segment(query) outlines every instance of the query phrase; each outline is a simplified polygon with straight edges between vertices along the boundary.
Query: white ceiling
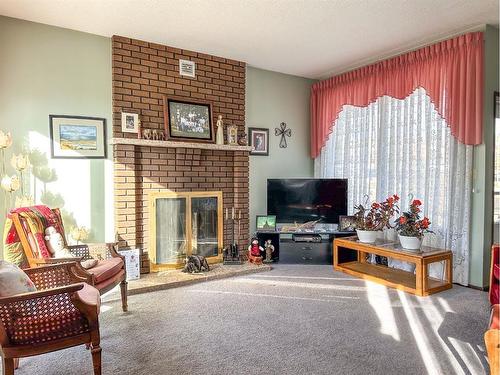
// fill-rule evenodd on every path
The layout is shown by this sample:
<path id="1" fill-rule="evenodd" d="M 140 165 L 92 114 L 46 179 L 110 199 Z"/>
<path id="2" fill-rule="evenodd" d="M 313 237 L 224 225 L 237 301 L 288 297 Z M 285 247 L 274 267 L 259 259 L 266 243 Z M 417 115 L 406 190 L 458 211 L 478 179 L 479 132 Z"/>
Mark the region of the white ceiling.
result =
<path id="1" fill-rule="evenodd" d="M 462 32 L 486 24 L 499 25 L 499 0 L 0 0 L 0 14 L 105 36 L 120 35 L 197 51 L 244 61 L 255 67 L 311 78 L 322 78 Z"/>

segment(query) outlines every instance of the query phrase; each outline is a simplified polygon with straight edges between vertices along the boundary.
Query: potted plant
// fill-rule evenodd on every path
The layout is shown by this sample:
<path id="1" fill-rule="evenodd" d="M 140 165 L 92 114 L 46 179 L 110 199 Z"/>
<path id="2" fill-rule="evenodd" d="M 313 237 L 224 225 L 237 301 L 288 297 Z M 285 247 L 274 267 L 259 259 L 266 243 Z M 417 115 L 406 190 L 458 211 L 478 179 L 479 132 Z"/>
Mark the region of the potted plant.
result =
<path id="1" fill-rule="evenodd" d="M 354 207 L 356 211 L 354 214 L 355 220 L 355 224 L 354 222 L 359 241 L 366 243 L 373 243 L 375 242 L 379 232 L 386 228 L 391 228 L 390 219 L 394 214 L 399 212 L 399 209 L 396 203 L 399 199 L 398 195 L 394 195 L 379 203 L 374 201 L 369 209 L 360 204 Z M 366 195 L 366 202 L 368 198 Z"/>
<path id="2" fill-rule="evenodd" d="M 409 210 L 403 213 L 396 221 L 396 228 L 401 244 L 404 249 L 415 250 L 419 250 L 425 233 L 433 233 L 429 229 L 430 221 L 426 216 L 421 220 L 419 214 L 421 210 L 420 207 L 422 204 L 420 200 L 414 199 L 410 205 Z"/>

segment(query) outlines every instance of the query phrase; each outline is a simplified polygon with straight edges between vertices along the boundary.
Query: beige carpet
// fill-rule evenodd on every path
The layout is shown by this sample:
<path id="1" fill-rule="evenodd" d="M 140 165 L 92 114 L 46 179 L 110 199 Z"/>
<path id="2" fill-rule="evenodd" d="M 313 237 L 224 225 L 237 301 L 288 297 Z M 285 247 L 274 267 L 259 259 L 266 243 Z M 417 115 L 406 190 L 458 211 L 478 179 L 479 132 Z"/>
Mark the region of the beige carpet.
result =
<path id="1" fill-rule="evenodd" d="M 132 296 L 129 303 L 130 313 L 122 314 L 117 294 L 108 296 L 101 315 L 103 358 L 103 374 L 246 374 L 464 374 L 483 374 L 487 366 L 482 338 L 488 320 L 488 306 L 486 293 L 458 286 L 449 291 L 425 298 L 420 298 L 334 272 L 330 266 L 296 266 L 282 265 L 269 272 L 215 281 L 174 289 Z M 82 346 L 62 351 L 22 360 L 17 374 L 55 375 L 92 374 L 90 355 Z"/>

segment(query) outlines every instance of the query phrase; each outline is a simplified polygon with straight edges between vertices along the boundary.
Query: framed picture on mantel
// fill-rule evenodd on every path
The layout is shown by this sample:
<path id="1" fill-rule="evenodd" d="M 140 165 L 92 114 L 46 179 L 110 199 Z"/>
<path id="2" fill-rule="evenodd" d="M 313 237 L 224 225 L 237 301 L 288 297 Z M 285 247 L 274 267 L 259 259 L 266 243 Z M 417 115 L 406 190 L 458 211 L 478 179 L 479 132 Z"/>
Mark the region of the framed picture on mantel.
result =
<path id="1" fill-rule="evenodd" d="M 212 120 L 212 111 L 211 104 L 207 103 L 181 99 L 171 98 L 164 97 L 164 117 L 166 132 L 168 140 L 176 141 L 175 140 L 191 142 L 199 142 L 214 143 L 214 134 Z"/>

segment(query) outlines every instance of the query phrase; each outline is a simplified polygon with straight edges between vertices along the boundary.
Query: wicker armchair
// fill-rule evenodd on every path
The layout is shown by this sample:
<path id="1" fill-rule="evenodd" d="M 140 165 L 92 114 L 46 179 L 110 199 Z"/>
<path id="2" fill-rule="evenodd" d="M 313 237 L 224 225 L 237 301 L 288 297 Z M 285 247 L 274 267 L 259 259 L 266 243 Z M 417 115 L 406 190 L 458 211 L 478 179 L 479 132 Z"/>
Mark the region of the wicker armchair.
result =
<path id="1" fill-rule="evenodd" d="M 77 262 L 74 272 L 85 282 L 95 287 L 102 294 L 112 289 L 117 285 L 120 285 L 121 291 L 122 308 L 124 312 L 128 310 L 127 297 L 127 284 L 126 277 L 125 258 L 117 253 L 115 243 L 95 244 L 85 244 L 70 246 L 66 245 L 72 254 L 79 258 L 54 258 L 42 257 L 38 242 L 31 232 L 31 228 L 43 226 L 46 220 L 37 220 L 38 213 L 41 211 L 51 213 L 51 220 L 56 221 L 65 241 L 64 229 L 59 209 L 50 209 L 44 206 L 36 206 L 28 208 L 23 208 L 23 210 L 32 210 L 32 212 L 23 212 L 11 211 L 9 217 L 12 221 L 23 248 L 25 257 L 29 267 L 37 267 L 41 265 L 68 262 L 73 262 L 81 260 L 94 259 L 98 259 L 98 264 L 90 269 L 86 270 Z"/>
<path id="2" fill-rule="evenodd" d="M 3 361 L 4 374 L 12 375 L 17 367 L 19 358 L 37 355 L 84 344 L 91 350 L 94 374 L 101 375 L 101 353 L 98 317 L 100 306 L 100 299 L 99 292 L 90 285 L 80 282 L 80 277 L 73 273 L 76 263 L 64 263 L 29 269 L 25 271 L 34 283 L 38 291 L 0 298 L 0 348 Z"/>

